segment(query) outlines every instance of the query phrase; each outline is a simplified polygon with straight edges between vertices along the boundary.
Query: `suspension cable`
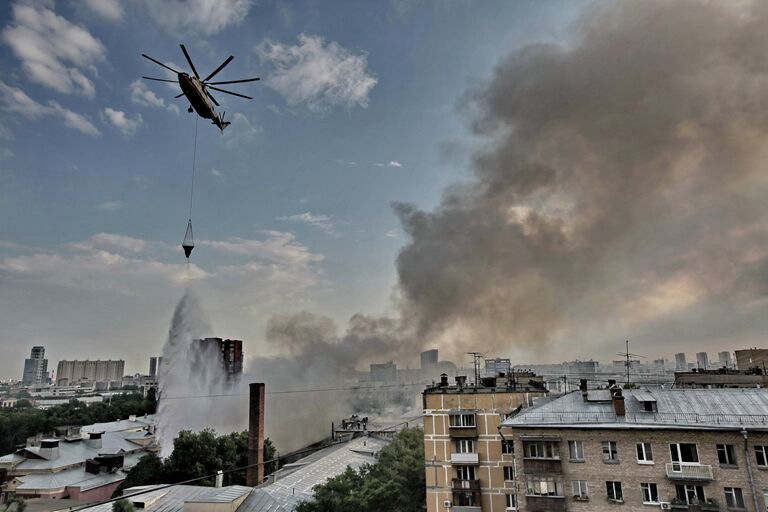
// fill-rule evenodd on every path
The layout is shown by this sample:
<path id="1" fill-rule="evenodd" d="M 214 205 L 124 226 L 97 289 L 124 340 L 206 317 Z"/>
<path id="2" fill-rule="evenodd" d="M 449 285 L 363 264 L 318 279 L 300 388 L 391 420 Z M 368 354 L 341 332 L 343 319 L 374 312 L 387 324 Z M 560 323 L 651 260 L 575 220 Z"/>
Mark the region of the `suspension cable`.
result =
<path id="1" fill-rule="evenodd" d="M 193 149 L 192 175 L 190 192 L 189 215 L 189 219 L 191 222 L 194 191 L 194 186 L 196 163 L 196 151 L 198 132 L 198 116 L 195 116 L 195 131 Z"/>

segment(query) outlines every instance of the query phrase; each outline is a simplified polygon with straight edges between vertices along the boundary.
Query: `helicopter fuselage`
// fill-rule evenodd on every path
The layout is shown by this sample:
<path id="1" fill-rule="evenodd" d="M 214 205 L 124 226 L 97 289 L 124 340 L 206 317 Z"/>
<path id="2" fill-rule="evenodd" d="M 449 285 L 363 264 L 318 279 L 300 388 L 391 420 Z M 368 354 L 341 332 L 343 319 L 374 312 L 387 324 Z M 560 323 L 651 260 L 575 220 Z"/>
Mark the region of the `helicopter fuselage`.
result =
<path id="1" fill-rule="evenodd" d="M 211 119 L 213 123 L 222 130 L 226 126 L 215 109 L 215 107 L 207 94 L 201 81 L 197 78 L 185 73 L 179 73 L 178 78 L 179 84 L 184 94 L 190 103 L 191 106 L 200 117 L 207 119 Z"/>

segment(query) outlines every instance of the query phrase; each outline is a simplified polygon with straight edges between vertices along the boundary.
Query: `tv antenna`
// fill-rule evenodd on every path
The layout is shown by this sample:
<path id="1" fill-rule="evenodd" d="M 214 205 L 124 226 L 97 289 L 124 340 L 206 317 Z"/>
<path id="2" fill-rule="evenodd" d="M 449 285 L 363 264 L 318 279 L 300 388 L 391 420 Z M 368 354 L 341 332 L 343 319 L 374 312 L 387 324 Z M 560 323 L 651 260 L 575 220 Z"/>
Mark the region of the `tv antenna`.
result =
<path id="1" fill-rule="evenodd" d="M 473 363 L 475 388 L 477 388 L 479 383 L 480 365 L 480 361 L 483 356 L 483 354 L 479 352 L 467 352 L 467 354 L 471 355 L 473 359 Z"/>
<path id="2" fill-rule="evenodd" d="M 631 357 L 641 358 L 645 358 L 647 357 L 639 354 L 629 353 L 629 342 L 630 341 L 626 340 L 626 349 L 625 353 L 618 353 L 616 354 L 626 358 L 625 364 L 626 370 L 626 388 L 628 388 L 630 384 L 630 372 L 632 363 L 631 361 Z"/>

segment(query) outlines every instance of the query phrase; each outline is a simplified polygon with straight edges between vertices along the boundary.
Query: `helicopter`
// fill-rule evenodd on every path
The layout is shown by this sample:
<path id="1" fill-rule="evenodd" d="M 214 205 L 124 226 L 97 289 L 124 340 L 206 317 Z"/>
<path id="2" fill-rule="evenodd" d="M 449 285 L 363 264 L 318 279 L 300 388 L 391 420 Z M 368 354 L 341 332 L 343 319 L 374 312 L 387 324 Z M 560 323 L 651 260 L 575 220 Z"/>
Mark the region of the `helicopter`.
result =
<path id="1" fill-rule="evenodd" d="M 184 45 L 180 44 L 181 49 L 195 76 L 177 70 L 145 54 L 141 54 L 145 58 L 171 71 L 177 75 L 178 80 L 172 80 L 143 76 L 144 79 L 164 82 L 179 83 L 182 93 L 174 97 L 186 96 L 190 104 L 187 112 L 195 112 L 204 119 L 209 119 L 223 132 L 224 128 L 232 123 L 224 121 L 224 113 L 219 114 L 214 108 L 220 105 L 207 89 L 210 89 L 251 100 L 252 97 L 219 88 L 214 86 L 220 85 L 258 81 L 258 77 L 248 79 L 214 82 L 208 82 L 233 60 L 234 56 L 230 55 L 226 60 L 204 79 L 200 79 L 199 75 Z"/>

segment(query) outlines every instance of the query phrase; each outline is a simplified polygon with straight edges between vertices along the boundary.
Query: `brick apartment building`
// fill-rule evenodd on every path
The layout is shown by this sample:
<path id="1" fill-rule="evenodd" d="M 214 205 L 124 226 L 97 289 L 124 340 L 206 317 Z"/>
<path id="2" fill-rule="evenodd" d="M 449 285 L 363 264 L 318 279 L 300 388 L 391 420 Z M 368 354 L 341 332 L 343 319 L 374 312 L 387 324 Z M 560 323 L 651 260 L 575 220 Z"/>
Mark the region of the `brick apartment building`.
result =
<path id="1" fill-rule="evenodd" d="M 518 409 L 532 405 L 534 400 L 547 394 L 541 378 L 530 372 L 515 372 L 481 379 L 478 386 L 467 384 L 465 377 L 457 377 L 456 385 L 448 385 L 447 375 L 442 374 L 440 384 L 429 388 L 423 392 L 425 461 L 428 512 L 451 510 L 455 512 L 488 510 L 503 511 L 513 490 L 510 469 L 512 461 L 511 453 L 503 449 L 498 427 L 501 421 Z"/>
<path id="2" fill-rule="evenodd" d="M 500 430 L 506 442 L 511 444 L 513 455 L 500 461 L 514 466 L 508 471 L 517 498 L 507 510 L 532 511 L 647 511 L 652 509 L 702 511 L 765 511 L 768 503 L 768 392 L 764 389 L 683 389 L 623 390 L 614 385 L 610 389 L 588 390 L 583 380 L 581 390 L 518 413 L 503 422 Z M 505 510 L 497 507 L 489 508 L 483 502 L 482 511 Z M 485 484 L 480 480 L 480 490 L 485 493 Z"/>

